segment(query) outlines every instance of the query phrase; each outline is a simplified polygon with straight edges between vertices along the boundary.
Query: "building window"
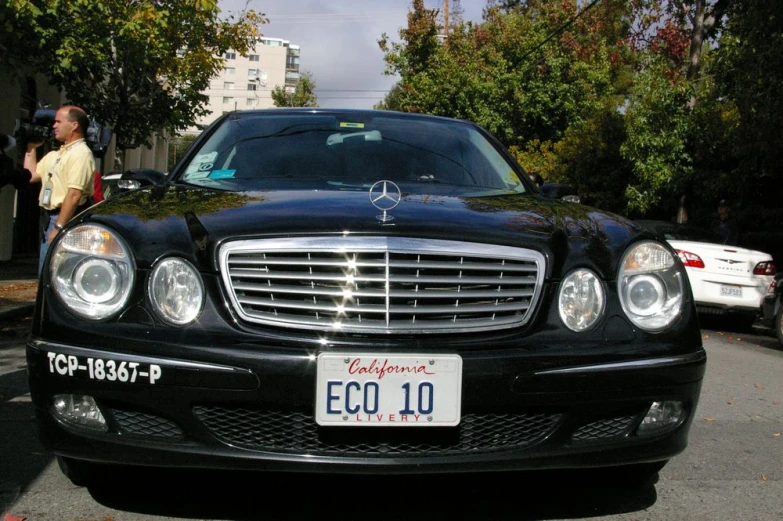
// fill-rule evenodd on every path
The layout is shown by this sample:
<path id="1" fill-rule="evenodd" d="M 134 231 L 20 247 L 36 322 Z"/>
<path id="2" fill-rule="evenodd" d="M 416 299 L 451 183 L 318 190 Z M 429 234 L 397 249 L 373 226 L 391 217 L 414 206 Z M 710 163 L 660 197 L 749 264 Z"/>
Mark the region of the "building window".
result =
<path id="1" fill-rule="evenodd" d="M 253 54 L 252 54 L 248 56 L 249 61 L 252 62 L 259 62 L 259 55 Z"/>
<path id="2" fill-rule="evenodd" d="M 224 82 L 223 87 L 224 89 L 233 90 L 234 88 L 234 82 Z"/>
<path id="3" fill-rule="evenodd" d="M 223 97 L 223 104 L 229 104 L 233 102 L 233 98 L 231 97 Z"/>
<path id="4" fill-rule="evenodd" d="M 259 73 L 259 69 L 249 69 L 248 72 L 248 78 L 253 78 L 258 77 Z"/>
<path id="5" fill-rule="evenodd" d="M 246 101 L 246 105 L 249 106 L 254 106 L 257 100 L 255 99 L 257 98 L 247 98 Z"/>
<path id="6" fill-rule="evenodd" d="M 234 75 L 236 72 L 236 68 L 232 67 L 226 67 L 225 70 L 225 74 L 228 75 Z"/>
<path id="7" fill-rule="evenodd" d="M 226 52 L 224 56 L 226 60 L 235 60 L 236 58 L 236 53 L 234 52 Z"/>
<path id="8" fill-rule="evenodd" d="M 247 88 L 247 90 L 252 91 L 256 91 L 257 89 L 257 84 L 255 83 L 248 83 Z"/>

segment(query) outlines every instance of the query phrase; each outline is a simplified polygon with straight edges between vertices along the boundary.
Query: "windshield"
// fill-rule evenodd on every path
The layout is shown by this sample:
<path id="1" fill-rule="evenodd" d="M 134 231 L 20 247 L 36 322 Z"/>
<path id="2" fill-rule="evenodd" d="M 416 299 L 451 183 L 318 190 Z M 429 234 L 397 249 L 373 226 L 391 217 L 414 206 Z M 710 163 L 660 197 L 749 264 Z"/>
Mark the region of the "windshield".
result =
<path id="1" fill-rule="evenodd" d="M 381 179 L 395 181 L 406 192 L 486 195 L 493 193 L 522 193 L 526 191 L 515 166 L 477 129 L 466 123 L 387 116 L 350 115 L 351 120 L 330 114 L 274 114 L 267 111 L 258 113 L 240 113 L 224 120 L 186 165 L 178 169 L 180 182 L 229 190 L 302 189 L 315 190 L 365 190 Z"/>

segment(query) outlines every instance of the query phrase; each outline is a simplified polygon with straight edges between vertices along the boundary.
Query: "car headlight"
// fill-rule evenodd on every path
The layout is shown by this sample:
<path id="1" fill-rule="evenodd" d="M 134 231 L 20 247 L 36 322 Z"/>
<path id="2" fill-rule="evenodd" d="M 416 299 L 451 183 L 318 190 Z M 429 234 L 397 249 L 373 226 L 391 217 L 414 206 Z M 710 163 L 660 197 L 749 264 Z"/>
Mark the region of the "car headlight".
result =
<path id="1" fill-rule="evenodd" d="M 659 331 L 670 325 L 681 314 L 683 301 L 683 287 L 682 274 L 675 261 L 674 257 L 663 245 L 653 242 L 642 242 L 631 247 L 623 256 L 618 276 L 618 292 L 623 310 L 631 321 L 637 326 L 648 331 Z"/>
<path id="2" fill-rule="evenodd" d="M 69 310 L 80 317 L 95 320 L 101 320 L 116 314 L 126 304 L 134 285 L 135 271 L 135 264 L 129 249 L 120 236 L 102 225 L 92 224 L 82 224 L 64 232 L 54 249 L 51 259 L 50 270 L 54 292 Z"/>
<path id="3" fill-rule="evenodd" d="M 564 324 L 573 331 L 586 331 L 596 324 L 603 314 L 605 303 L 604 291 L 600 280 L 596 274 L 590 270 L 581 267 L 569 273 L 561 283 L 558 300 L 560 317 Z"/>
<path id="4" fill-rule="evenodd" d="M 162 320 L 174 325 L 185 325 L 195 320 L 201 311 L 204 301 L 204 288 L 200 275 L 190 263 L 182 259 L 172 257 L 160 261 L 153 270 L 148 281 L 148 292 L 152 307 Z"/>

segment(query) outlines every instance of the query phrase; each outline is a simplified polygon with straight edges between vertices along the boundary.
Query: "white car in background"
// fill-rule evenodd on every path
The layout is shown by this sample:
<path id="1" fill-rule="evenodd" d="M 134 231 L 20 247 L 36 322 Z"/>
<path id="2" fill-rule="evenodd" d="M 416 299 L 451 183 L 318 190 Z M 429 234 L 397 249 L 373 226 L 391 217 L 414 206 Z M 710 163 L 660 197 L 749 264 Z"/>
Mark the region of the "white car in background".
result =
<path id="1" fill-rule="evenodd" d="M 109 173 L 111 174 L 102 175 L 102 186 L 105 200 L 106 199 L 120 192 L 117 187 L 117 184 L 121 177 L 122 173 Z"/>
<path id="2" fill-rule="evenodd" d="M 102 187 L 105 199 L 107 199 L 118 194 L 123 190 L 126 190 L 138 188 L 140 185 L 136 182 L 126 178 L 123 179 L 124 173 L 110 173 L 102 176 Z M 141 169 L 135 170 L 135 173 L 144 169 Z M 163 175 L 167 175 L 166 171 Z"/>
<path id="3" fill-rule="evenodd" d="M 707 315 L 724 315 L 730 318 L 734 327 L 743 330 L 750 329 L 760 312 L 763 299 L 777 270 L 770 254 L 746 248 L 721 244 L 719 238 L 707 230 L 663 221 L 637 220 L 636 224 L 652 231 L 660 238 L 666 240 L 677 253 L 687 272 L 698 312 Z"/>

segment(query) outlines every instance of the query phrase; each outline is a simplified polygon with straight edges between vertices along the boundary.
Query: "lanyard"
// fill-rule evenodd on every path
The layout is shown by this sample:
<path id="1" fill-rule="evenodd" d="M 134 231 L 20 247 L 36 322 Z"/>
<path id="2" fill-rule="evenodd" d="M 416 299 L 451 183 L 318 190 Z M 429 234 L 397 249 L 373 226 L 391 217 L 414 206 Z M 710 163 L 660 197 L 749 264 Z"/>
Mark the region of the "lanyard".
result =
<path id="1" fill-rule="evenodd" d="M 62 158 L 62 155 L 66 155 L 64 154 L 67 153 L 67 149 L 63 154 L 56 159 L 54 164 L 50 169 L 48 173 L 48 181 L 51 182 L 54 170 Z"/>

